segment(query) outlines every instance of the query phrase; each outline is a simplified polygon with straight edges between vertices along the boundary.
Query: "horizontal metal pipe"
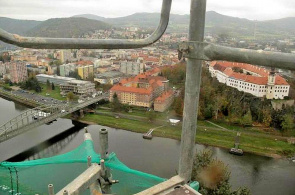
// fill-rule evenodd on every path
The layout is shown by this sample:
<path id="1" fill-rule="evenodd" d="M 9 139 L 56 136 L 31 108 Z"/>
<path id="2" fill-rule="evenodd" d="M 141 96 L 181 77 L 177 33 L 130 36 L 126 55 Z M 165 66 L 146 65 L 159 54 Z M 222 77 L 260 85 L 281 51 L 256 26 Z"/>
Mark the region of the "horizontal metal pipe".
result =
<path id="1" fill-rule="evenodd" d="M 67 38 L 52 38 L 30 37 L 24 37 L 14 34 L 9 33 L 0 28 L 0 40 L 4 42 L 8 43 L 22 47 L 28 48 L 45 49 L 126 49 L 139 48 L 150 45 L 159 40 L 164 33 L 168 25 L 172 1 L 173 0 L 163 0 L 162 4 L 161 17 L 160 22 L 158 27 L 152 34 L 152 35 L 145 39 L 132 40 L 116 39 L 89 39 Z"/>
<path id="2" fill-rule="evenodd" d="M 222 60 L 236 62 L 247 63 L 255 65 L 259 65 L 278 68 L 285 69 L 295 70 L 295 54 L 291 54 L 275 52 L 271 52 L 254 50 L 235 48 L 226 47 L 213 44 L 208 44 L 208 45 L 204 47 L 204 52 L 207 57 L 211 60 Z"/>

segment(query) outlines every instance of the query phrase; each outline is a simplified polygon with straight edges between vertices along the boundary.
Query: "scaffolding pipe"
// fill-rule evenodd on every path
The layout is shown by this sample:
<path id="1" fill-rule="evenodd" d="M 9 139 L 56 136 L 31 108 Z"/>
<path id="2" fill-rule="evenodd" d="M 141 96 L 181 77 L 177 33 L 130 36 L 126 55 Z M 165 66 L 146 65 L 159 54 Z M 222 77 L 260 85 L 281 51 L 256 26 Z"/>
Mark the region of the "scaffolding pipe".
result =
<path id="1" fill-rule="evenodd" d="M 92 163 L 91 160 L 92 162 L 92 158 L 93 157 L 89 156 L 87 158 L 87 163 L 88 167 L 90 167 Z"/>
<path id="2" fill-rule="evenodd" d="M 185 95 L 184 104 L 183 120 L 181 140 L 181 146 L 179 166 L 179 176 L 183 178 L 186 182 L 190 182 L 193 165 L 195 142 L 197 121 L 198 103 L 199 102 L 200 86 L 201 82 L 202 60 L 188 58 L 186 69 Z M 205 21 L 206 5 L 206 0 L 191 0 L 190 20 L 189 35 L 189 41 L 196 41 L 203 42 L 204 36 Z"/>
<path id="3" fill-rule="evenodd" d="M 54 38 L 32 37 L 23 37 L 19 35 L 9 33 L 0 28 L 0 40 L 4 42 L 19 46 L 20 47 L 42 49 L 124 49 L 141 48 L 152 44 L 159 40 L 166 30 L 167 26 L 168 26 L 172 0 L 163 0 L 162 5 L 161 16 L 159 25 L 155 31 L 148 38 L 144 39 L 133 40 L 123 39 L 88 39 L 66 38 Z"/>
<path id="4" fill-rule="evenodd" d="M 256 50 L 245 49 L 239 48 L 234 48 L 216 45 L 214 44 L 208 44 L 208 45 L 204 47 L 204 51 L 205 56 L 212 60 L 223 60 L 227 61 L 252 64 L 278 68 L 284 69 L 295 70 L 295 55 L 293 54 L 275 52 L 271 52 Z"/>
<path id="5" fill-rule="evenodd" d="M 54 187 L 53 184 L 49 184 L 48 187 L 48 191 L 49 195 L 55 195 L 54 191 Z"/>
<path id="6" fill-rule="evenodd" d="M 100 149 L 101 159 L 105 159 L 104 160 L 107 158 L 108 154 L 108 133 L 107 129 L 101 129 L 99 133 L 99 137 Z"/>

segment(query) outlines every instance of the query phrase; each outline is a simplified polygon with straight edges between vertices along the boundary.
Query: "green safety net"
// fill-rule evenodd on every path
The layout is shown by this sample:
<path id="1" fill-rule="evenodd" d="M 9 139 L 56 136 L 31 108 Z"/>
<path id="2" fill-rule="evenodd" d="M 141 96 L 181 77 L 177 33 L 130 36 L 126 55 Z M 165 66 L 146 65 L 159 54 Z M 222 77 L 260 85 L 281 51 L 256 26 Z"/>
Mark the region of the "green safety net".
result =
<path id="1" fill-rule="evenodd" d="M 86 140 L 78 147 L 73 151 L 57 156 L 35 160 L 19 162 L 4 162 L 0 163 L 0 194 L 28 195 L 43 194 L 48 194 L 48 184 L 53 184 L 56 193 L 87 169 L 87 157 L 92 156 L 92 162 L 99 163 L 100 161 L 100 155 L 95 152 L 92 140 Z M 137 193 L 164 181 L 165 179 L 156 176 L 131 169 L 122 163 L 117 157 L 115 153 L 111 153 L 105 161 L 106 166 L 110 168 L 113 178 L 120 182 L 111 186 L 112 193 L 126 195 Z M 83 194 L 90 194 L 87 191 Z"/>

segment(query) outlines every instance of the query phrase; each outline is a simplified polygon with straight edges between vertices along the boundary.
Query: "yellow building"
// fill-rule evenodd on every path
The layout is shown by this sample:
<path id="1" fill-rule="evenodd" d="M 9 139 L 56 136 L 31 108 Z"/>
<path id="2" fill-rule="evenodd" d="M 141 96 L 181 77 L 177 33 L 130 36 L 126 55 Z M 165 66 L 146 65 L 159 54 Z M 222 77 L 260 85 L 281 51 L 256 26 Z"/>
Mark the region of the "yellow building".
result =
<path id="1" fill-rule="evenodd" d="M 93 65 L 88 65 L 86 66 L 82 66 L 78 67 L 78 74 L 81 78 L 81 79 L 85 80 L 90 79 L 88 78 L 92 76 L 92 78 L 94 73 L 94 69 Z"/>

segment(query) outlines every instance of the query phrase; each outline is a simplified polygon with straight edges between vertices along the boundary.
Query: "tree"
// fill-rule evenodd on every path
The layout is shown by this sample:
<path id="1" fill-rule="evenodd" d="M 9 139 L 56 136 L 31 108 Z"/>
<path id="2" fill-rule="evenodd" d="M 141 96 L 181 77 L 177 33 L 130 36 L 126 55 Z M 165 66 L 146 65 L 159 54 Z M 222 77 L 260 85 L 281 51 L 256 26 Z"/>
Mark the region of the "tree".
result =
<path id="1" fill-rule="evenodd" d="M 61 67 L 57 66 L 57 73 L 56 73 L 59 77 L 60 75 L 60 68 Z"/>
<path id="2" fill-rule="evenodd" d="M 78 73 L 78 71 L 76 68 L 75 71 L 71 71 L 69 74 L 69 77 L 75 78 L 79 80 L 83 80 L 82 79 Z"/>
<path id="3" fill-rule="evenodd" d="M 263 115 L 263 121 L 262 121 L 265 126 L 268 127 L 271 125 L 272 120 L 271 113 L 269 109 L 263 109 L 262 113 Z"/>
<path id="4" fill-rule="evenodd" d="M 293 117 L 291 114 L 287 114 L 283 116 L 283 119 L 281 124 L 282 128 L 283 131 L 287 131 L 292 129 L 294 128 L 294 124 Z"/>
<path id="5" fill-rule="evenodd" d="M 51 87 L 50 82 L 47 78 L 46 84 L 47 90 L 51 90 Z"/>
<path id="6" fill-rule="evenodd" d="M 53 82 L 52 81 L 51 89 L 54 90 L 55 90 L 55 86 Z"/>
<path id="7" fill-rule="evenodd" d="M 79 98 L 75 95 L 74 94 L 73 92 L 69 92 L 67 95 L 67 100 L 69 101 L 73 101 L 78 99 Z"/>
<path id="8" fill-rule="evenodd" d="M 11 82 L 9 78 L 6 76 L 5 75 L 4 80 L 5 84 L 9 84 Z"/>
<path id="9" fill-rule="evenodd" d="M 250 109 L 242 118 L 241 123 L 243 126 L 251 126 L 252 124 L 252 117 Z"/>
<path id="10" fill-rule="evenodd" d="M 205 150 L 196 154 L 194 162 L 192 175 L 192 179 L 200 182 L 200 188 L 199 192 L 204 195 L 249 195 L 250 193 L 247 188 L 240 188 L 236 191 L 232 191 L 231 186 L 229 182 L 230 176 L 230 172 L 227 166 L 221 161 L 213 157 L 211 150 Z"/>
<path id="11" fill-rule="evenodd" d="M 122 106 L 120 102 L 116 93 L 114 93 L 113 98 L 112 105 L 112 109 L 114 112 L 121 111 Z"/>
<path id="12" fill-rule="evenodd" d="M 154 121 L 156 117 L 156 113 L 152 110 L 151 111 L 147 111 L 146 114 L 146 115 L 149 120 L 150 121 Z"/>
<path id="13" fill-rule="evenodd" d="M 20 87 L 23 89 L 34 90 L 37 92 L 41 92 L 42 89 L 36 77 L 34 76 L 32 76 L 28 78 L 25 82 L 21 83 Z"/>

